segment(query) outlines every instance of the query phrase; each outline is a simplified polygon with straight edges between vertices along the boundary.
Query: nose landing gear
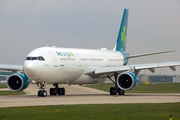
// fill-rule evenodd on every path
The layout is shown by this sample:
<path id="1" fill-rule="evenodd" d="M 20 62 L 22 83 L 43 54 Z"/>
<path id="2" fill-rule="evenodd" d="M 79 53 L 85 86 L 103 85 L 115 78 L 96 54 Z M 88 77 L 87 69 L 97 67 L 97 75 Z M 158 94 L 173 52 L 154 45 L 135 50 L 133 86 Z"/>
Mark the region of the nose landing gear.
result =
<path id="1" fill-rule="evenodd" d="M 39 87 L 39 89 L 42 89 L 38 91 L 38 96 L 41 97 L 46 97 L 47 96 L 47 92 L 44 87 L 45 87 L 45 82 L 41 82 L 43 83 L 37 83 L 37 84 Z"/>
<path id="2" fill-rule="evenodd" d="M 38 92 L 38 96 L 41 97 L 46 97 L 47 95 L 47 91 L 45 90 L 39 90 Z"/>

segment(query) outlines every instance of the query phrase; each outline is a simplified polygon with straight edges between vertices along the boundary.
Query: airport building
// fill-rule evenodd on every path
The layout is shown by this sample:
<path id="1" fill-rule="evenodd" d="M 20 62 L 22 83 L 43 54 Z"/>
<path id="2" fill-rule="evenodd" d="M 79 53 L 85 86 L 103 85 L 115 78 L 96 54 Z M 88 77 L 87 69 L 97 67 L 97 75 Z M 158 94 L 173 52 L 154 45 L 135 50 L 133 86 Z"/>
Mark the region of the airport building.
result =
<path id="1" fill-rule="evenodd" d="M 11 74 L 13 74 L 13 72 L 7 71 L 0 71 L 0 83 L 6 83 L 6 81 Z"/>
<path id="2" fill-rule="evenodd" d="M 141 83 L 145 82 L 154 83 L 180 83 L 180 76 L 176 75 L 154 75 L 140 74 L 139 76 L 138 74 Z"/>

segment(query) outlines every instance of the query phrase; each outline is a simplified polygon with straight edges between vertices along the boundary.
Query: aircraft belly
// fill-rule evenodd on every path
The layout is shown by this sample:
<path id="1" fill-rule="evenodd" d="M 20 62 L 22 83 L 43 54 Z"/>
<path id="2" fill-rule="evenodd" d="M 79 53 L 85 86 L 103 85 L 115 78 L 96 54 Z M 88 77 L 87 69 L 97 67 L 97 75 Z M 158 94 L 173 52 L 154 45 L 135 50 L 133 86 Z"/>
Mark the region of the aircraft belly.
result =
<path id="1" fill-rule="evenodd" d="M 100 83 L 104 83 L 106 79 L 106 77 L 103 77 L 93 78 L 87 75 L 83 75 L 85 74 L 82 75 L 76 80 L 70 83 L 73 84 L 93 84 Z"/>
<path id="2" fill-rule="evenodd" d="M 58 71 L 54 71 L 54 72 L 50 74 L 52 75 L 45 75 L 41 78 L 48 83 L 69 83 L 75 80 L 81 76 L 82 72 L 82 71 L 76 68 L 71 68 L 73 67 L 69 68 L 68 67 L 64 68 L 62 71 L 62 69 Z"/>

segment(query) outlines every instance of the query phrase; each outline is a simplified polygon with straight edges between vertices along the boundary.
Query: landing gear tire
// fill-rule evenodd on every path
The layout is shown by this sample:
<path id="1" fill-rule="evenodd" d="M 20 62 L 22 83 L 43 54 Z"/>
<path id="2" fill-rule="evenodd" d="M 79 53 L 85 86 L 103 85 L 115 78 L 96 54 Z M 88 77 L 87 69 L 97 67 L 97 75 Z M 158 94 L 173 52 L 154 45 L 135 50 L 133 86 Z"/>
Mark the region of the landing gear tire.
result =
<path id="1" fill-rule="evenodd" d="M 62 95 L 62 88 L 58 88 L 58 95 Z"/>
<path id="2" fill-rule="evenodd" d="M 38 91 L 38 96 L 41 97 L 46 97 L 47 95 L 47 91 L 45 89 L 45 84 L 47 83 L 44 82 L 40 82 L 42 83 L 37 83 L 37 87 L 38 85 L 39 89 L 42 89 Z"/>
<path id="3" fill-rule="evenodd" d="M 52 95 L 65 95 L 65 88 L 59 88 L 57 83 L 52 85 L 56 88 L 50 88 L 49 92 L 51 96 Z"/>
<path id="4" fill-rule="evenodd" d="M 41 90 L 43 91 L 39 90 L 38 92 L 38 96 L 41 97 L 46 97 L 47 95 L 47 91 L 45 90 Z"/>
<path id="5" fill-rule="evenodd" d="M 125 91 L 123 89 L 121 95 L 125 95 Z"/>
<path id="6" fill-rule="evenodd" d="M 38 91 L 38 95 L 40 98 L 41 94 L 41 90 Z"/>
<path id="7" fill-rule="evenodd" d="M 111 87 L 110 90 L 110 95 L 116 95 L 118 92 L 118 95 L 124 95 L 125 93 L 125 91 L 120 89 L 121 88 L 117 88 L 117 90 L 115 87 Z"/>
<path id="8" fill-rule="evenodd" d="M 115 87 L 111 87 L 110 90 L 110 95 L 116 95 Z"/>
<path id="9" fill-rule="evenodd" d="M 44 98 L 45 97 L 47 96 L 47 91 L 43 90 L 42 94 Z"/>
<path id="10" fill-rule="evenodd" d="M 115 87 L 111 87 L 110 90 L 110 95 L 116 95 L 118 92 L 118 95 L 124 95 L 125 93 L 125 91 L 120 89 L 117 84 L 117 78 L 118 80 L 117 76 L 118 78 L 118 73 L 114 73 L 114 75 L 115 81 L 111 79 L 112 75 L 111 77 L 107 76 L 107 78 L 109 78 L 115 85 Z"/>
<path id="11" fill-rule="evenodd" d="M 62 88 L 62 95 L 65 95 L 65 88 Z"/>
<path id="12" fill-rule="evenodd" d="M 65 89 L 63 88 L 58 88 L 58 95 L 65 95 Z"/>
<path id="13" fill-rule="evenodd" d="M 50 95 L 56 95 L 55 90 L 55 88 L 50 88 Z"/>
<path id="14" fill-rule="evenodd" d="M 121 95 L 122 93 L 122 91 L 119 87 L 118 89 L 118 95 Z"/>
<path id="15" fill-rule="evenodd" d="M 50 92 L 49 90 L 50 95 L 53 95 L 53 88 L 50 88 Z"/>
<path id="16" fill-rule="evenodd" d="M 124 95 L 125 93 L 125 91 L 120 89 L 119 87 L 118 90 L 118 95 Z"/>

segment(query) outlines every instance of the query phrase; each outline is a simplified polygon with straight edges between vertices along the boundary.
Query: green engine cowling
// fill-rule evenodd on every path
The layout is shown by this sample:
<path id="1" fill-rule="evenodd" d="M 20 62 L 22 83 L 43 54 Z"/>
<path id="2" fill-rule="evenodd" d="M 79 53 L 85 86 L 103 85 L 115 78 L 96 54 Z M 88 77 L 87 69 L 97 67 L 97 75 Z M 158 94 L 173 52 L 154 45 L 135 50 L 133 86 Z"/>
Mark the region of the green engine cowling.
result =
<path id="1" fill-rule="evenodd" d="M 25 89 L 30 85 L 28 84 L 32 81 L 24 74 L 16 73 L 14 74 L 13 74 L 8 78 L 7 83 L 7 87 L 12 91 L 16 92 L 21 91 Z"/>

